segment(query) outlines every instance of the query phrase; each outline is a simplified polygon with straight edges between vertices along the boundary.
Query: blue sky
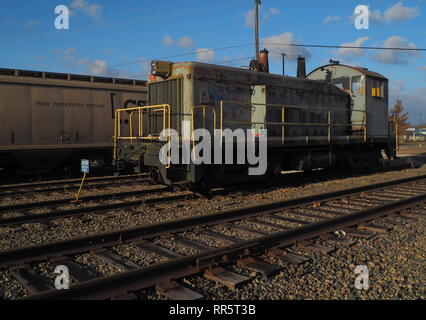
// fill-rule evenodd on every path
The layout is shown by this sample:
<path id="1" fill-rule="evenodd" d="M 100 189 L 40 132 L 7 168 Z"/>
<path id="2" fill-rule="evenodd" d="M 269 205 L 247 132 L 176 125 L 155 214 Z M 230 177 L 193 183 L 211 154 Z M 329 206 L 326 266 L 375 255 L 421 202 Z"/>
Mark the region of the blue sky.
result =
<path id="1" fill-rule="evenodd" d="M 253 42 L 253 29 L 250 17 L 254 0 L 104 0 L 0 0 L 0 67 L 72 73 L 79 73 L 147 79 L 150 59 L 181 55 L 167 60 L 176 61 L 196 60 L 235 66 L 247 66 L 254 55 Z M 426 48 L 426 0 L 385 1 L 319 0 L 262 0 L 260 16 L 260 38 L 267 43 L 289 43 L 337 45 Z M 391 106 L 398 98 L 402 100 L 410 114 L 410 121 L 414 124 L 418 123 L 421 111 L 426 121 L 426 52 L 401 52 L 351 49 L 303 48 L 264 44 L 271 52 L 271 72 L 282 73 L 281 53 L 287 53 L 286 70 L 287 75 L 295 75 L 295 59 L 298 54 L 306 55 L 308 71 L 326 63 L 330 57 L 344 63 L 365 67 L 383 74 L 390 79 Z M 370 7 L 370 24 L 368 30 L 359 30 L 354 27 L 353 16 L 355 7 L 362 4 Z M 54 26 L 56 15 L 53 11 L 57 5 L 67 5 L 71 11 L 69 30 L 56 30 Z M 226 47 L 233 48 L 213 50 Z"/>

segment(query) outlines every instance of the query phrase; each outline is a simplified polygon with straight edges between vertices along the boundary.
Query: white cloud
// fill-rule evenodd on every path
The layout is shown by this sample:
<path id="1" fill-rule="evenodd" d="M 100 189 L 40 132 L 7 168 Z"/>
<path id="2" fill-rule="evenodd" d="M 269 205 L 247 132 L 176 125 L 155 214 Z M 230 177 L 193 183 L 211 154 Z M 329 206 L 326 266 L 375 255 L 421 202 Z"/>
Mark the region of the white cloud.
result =
<path id="1" fill-rule="evenodd" d="M 233 60 L 231 56 L 224 56 L 222 60 L 221 62 L 220 60 L 220 64 L 229 66 L 233 66 L 233 61 L 231 60 Z"/>
<path id="2" fill-rule="evenodd" d="M 200 48 L 196 50 L 197 54 L 197 59 L 198 61 L 207 62 L 214 62 L 216 58 L 215 52 L 213 50 L 206 48 Z"/>
<path id="3" fill-rule="evenodd" d="M 69 48 L 64 51 L 65 56 L 66 55 L 70 55 L 76 52 L 76 48 L 72 47 Z"/>
<path id="4" fill-rule="evenodd" d="M 103 60 L 90 60 L 89 58 L 79 59 L 69 56 L 65 58 L 69 62 L 75 65 L 79 65 L 85 67 L 88 71 L 88 72 L 93 75 L 104 76 L 119 77 L 122 75 L 119 71 L 109 67 L 107 61 Z"/>
<path id="5" fill-rule="evenodd" d="M 255 10 L 254 9 L 247 11 L 245 14 L 245 24 L 244 22 L 245 27 L 249 28 L 253 28 L 254 26 L 254 20 Z"/>
<path id="6" fill-rule="evenodd" d="M 176 41 L 171 38 L 167 33 L 163 38 L 163 43 L 167 46 L 173 46 L 175 45 L 185 49 L 187 49 L 191 48 L 195 46 L 195 42 L 192 38 L 188 36 L 184 36 L 179 39 Z"/>
<path id="7" fill-rule="evenodd" d="M 405 90 L 405 80 L 390 80 L 389 87 L 390 85 L 389 92 L 393 94 L 400 94 L 404 92 Z"/>
<path id="8" fill-rule="evenodd" d="M 387 8 L 382 14 L 382 11 L 377 9 L 373 9 L 369 5 L 369 20 L 373 22 L 384 23 L 390 24 L 397 21 L 404 21 L 409 20 L 419 15 L 420 11 L 418 7 L 408 7 L 403 5 L 401 1 Z M 324 23 L 332 22 L 337 20 L 331 19 L 338 16 L 329 15 L 324 21 Z M 356 17 L 355 12 L 351 16 L 347 16 L 349 21 L 353 22 Z"/>
<path id="9" fill-rule="evenodd" d="M 397 21 L 402 21 L 409 20 L 419 15 L 419 8 L 417 7 L 407 7 L 403 6 L 402 2 L 398 2 L 392 6 L 387 9 L 384 13 L 384 20 L 389 23 Z"/>
<path id="10" fill-rule="evenodd" d="M 30 29 L 40 24 L 40 21 L 38 20 L 32 20 L 25 22 L 20 22 L 19 20 L 10 18 L 5 18 L 7 19 L 0 20 L 0 23 L 6 23 L 4 24 L 14 25 Z"/>
<path id="11" fill-rule="evenodd" d="M 254 28 L 254 24 L 255 10 L 251 9 L 244 14 L 244 23 L 245 27 L 250 28 Z M 273 7 L 266 11 L 261 7 L 259 10 L 259 14 L 261 17 L 263 21 L 268 19 L 269 17 L 273 15 L 277 15 L 281 13 L 282 12 L 278 9 Z"/>
<path id="12" fill-rule="evenodd" d="M 40 21 L 38 20 L 30 20 L 32 21 L 28 21 L 25 25 L 25 27 L 30 28 L 34 27 L 35 26 L 40 24 Z"/>
<path id="13" fill-rule="evenodd" d="M 364 53 L 363 49 L 355 48 L 339 48 L 338 50 L 334 51 L 334 53 L 340 56 L 353 57 L 362 57 Z M 357 47 L 362 46 L 365 41 L 369 40 L 369 37 L 363 37 L 356 39 L 354 42 L 342 43 L 341 46 L 348 46 Z"/>
<path id="14" fill-rule="evenodd" d="M 369 18 L 371 21 L 378 22 L 383 22 L 384 18 L 383 17 L 380 10 L 369 10 Z"/>
<path id="15" fill-rule="evenodd" d="M 143 75 L 148 75 L 151 71 L 151 62 L 145 58 L 143 57 L 139 59 L 142 61 L 140 63 L 141 71 Z"/>
<path id="16" fill-rule="evenodd" d="M 324 23 L 326 24 L 332 22 L 336 22 L 342 20 L 342 18 L 340 16 L 336 15 L 330 15 L 326 17 L 323 22 Z"/>
<path id="17" fill-rule="evenodd" d="M 72 9 L 72 12 L 77 11 L 82 13 L 88 16 L 94 20 L 97 21 L 101 19 L 103 15 L 103 8 L 101 5 L 97 4 L 88 4 L 90 3 L 84 0 L 75 0 L 68 6 Z"/>
<path id="18" fill-rule="evenodd" d="M 244 56 L 244 54 L 238 54 L 234 56 L 227 55 L 229 56 L 225 56 L 217 63 L 219 64 L 227 66 L 237 67 L 241 67 L 242 64 L 247 63 L 248 63 L 249 59 L 250 58 L 243 58 Z"/>
<path id="19" fill-rule="evenodd" d="M 87 58 L 80 59 L 73 56 L 73 55 L 77 50 L 72 47 L 63 51 L 57 50 L 55 52 L 60 55 L 62 60 L 73 66 L 79 66 L 83 67 L 92 75 L 106 76 L 113 77 L 124 77 L 127 75 L 119 71 L 108 66 L 107 61 L 103 60 L 96 59 L 94 60 Z"/>
<path id="20" fill-rule="evenodd" d="M 269 18 L 269 17 L 273 15 L 277 15 L 281 13 L 281 11 L 279 9 L 272 7 L 267 11 L 263 11 L 263 9 L 260 10 L 260 14 L 262 14 L 263 20 L 265 20 Z"/>
<path id="21" fill-rule="evenodd" d="M 373 56 L 374 60 L 380 63 L 395 64 L 407 64 L 410 59 L 418 58 L 421 55 L 415 51 L 388 50 L 380 50 L 377 54 Z M 392 36 L 385 40 L 382 46 L 386 48 L 413 48 L 411 49 L 417 48 L 415 44 L 402 37 L 398 36 Z"/>
<path id="22" fill-rule="evenodd" d="M 278 14 L 282 13 L 281 12 L 279 9 L 272 7 L 271 7 L 269 11 L 269 14 L 273 15 Z"/>
<path id="23" fill-rule="evenodd" d="M 167 46 L 173 46 L 174 44 L 174 42 L 172 38 L 167 34 L 163 37 L 163 43 Z"/>
<path id="24" fill-rule="evenodd" d="M 292 46 L 288 44 L 300 44 L 300 42 L 294 38 L 292 33 L 284 33 L 282 34 L 265 38 L 262 39 L 262 43 L 266 49 L 270 52 L 270 57 L 277 59 L 282 59 L 282 54 L 285 53 L 288 57 L 288 58 L 292 60 L 296 60 L 298 55 L 301 55 L 309 59 L 310 55 L 308 50 L 302 47 Z"/>
<path id="25" fill-rule="evenodd" d="M 194 47 L 195 43 L 195 41 L 191 38 L 189 36 L 185 36 L 181 38 L 180 38 L 177 43 L 179 47 L 186 49 Z"/>
<path id="26" fill-rule="evenodd" d="M 104 75 L 109 74 L 111 73 L 111 69 L 108 67 L 108 63 L 104 60 L 98 60 L 92 61 L 88 60 L 84 60 L 84 63 L 83 63 L 90 72 L 95 75 Z"/>
<path id="27" fill-rule="evenodd" d="M 426 65 L 424 67 L 423 65 L 420 69 L 423 71 L 426 71 Z"/>

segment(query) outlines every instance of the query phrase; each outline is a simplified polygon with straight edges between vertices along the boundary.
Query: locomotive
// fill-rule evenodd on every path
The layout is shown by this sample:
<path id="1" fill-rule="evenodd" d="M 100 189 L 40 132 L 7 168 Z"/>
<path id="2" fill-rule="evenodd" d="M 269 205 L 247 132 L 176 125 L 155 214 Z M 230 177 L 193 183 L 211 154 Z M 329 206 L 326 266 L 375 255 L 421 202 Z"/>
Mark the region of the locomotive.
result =
<path id="1" fill-rule="evenodd" d="M 119 106 L 129 107 L 140 106 L 146 104 L 146 82 L 137 80 L 47 72 L 9 69 L 0 69 L 0 174 L 14 174 L 34 172 L 59 171 L 68 171 L 79 166 L 81 158 L 96 160 L 111 165 L 113 144 L 112 140 L 115 108 Z"/>
<path id="2" fill-rule="evenodd" d="M 153 61 L 148 90 L 148 106 L 116 110 L 114 140 L 114 162 L 117 173 L 129 171 L 149 171 L 153 180 L 167 185 L 210 186 L 260 180 L 287 170 L 311 170 L 321 168 L 345 168 L 358 169 L 371 167 L 378 164 L 384 152 L 389 159 L 395 157 L 394 128 L 388 117 L 388 80 L 381 74 L 362 68 L 348 66 L 334 62 L 320 67 L 306 75 L 304 58 L 299 57 L 297 77 L 282 76 L 269 73 L 268 52 L 262 49 L 259 63 L 255 63 L 251 70 L 196 62 L 173 63 L 165 61 Z M 216 138 L 219 131 L 219 144 L 224 143 L 225 138 L 222 132 L 242 129 L 251 131 L 255 147 L 260 157 L 262 152 L 267 162 L 267 169 L 261 174 L 250 174 L 253 164 L 246 161 L 235 163 L 239 151 L 249 152 L 248 145 L 241 144 L 236 137 L 230 141 L 232 163 L 224 162 L 226 150 L 215 156 L 219 162 L 173 161 L 170 132 L 178 133 L 173 136 L 179 152 L 177 159 L 184 159 L 189 145 L 192 154 L 202 142 L 211 141 L 194 133 L 200 128 Z M 130 126 L 123 126 L 123 119 L 128 119 Z M 205 147 L 200 156 L 209 151 Z M 267 148 L 261 149 L 262 142 Z"/>

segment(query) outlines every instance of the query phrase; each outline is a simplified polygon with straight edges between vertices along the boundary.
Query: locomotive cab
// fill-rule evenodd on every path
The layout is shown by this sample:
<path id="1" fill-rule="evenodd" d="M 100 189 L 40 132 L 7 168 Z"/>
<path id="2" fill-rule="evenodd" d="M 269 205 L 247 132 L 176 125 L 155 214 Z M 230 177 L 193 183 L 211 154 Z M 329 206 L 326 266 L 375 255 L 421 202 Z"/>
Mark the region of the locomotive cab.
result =
<path id="1" fill-rule="evenodd" d="M 394 139 L 392 139 L 395 135 L 393 122 L 390 122 L 388 118 L 389 113 L 388 104 L 388 79 L 380 74 L 361 67 L 354 67 L 335 63 L 323 66 L 316 69 L 307 75 L 307 79 L 321 80 L 334 85 L 350 95 L 352 110 L 360 110 L 365 112 L 365 116 L 358 112 L 352 112 L 351 119 L 353 123 L 365 123 L 367 130 L 366 135 L 374 141 L 374 139 L 379 140 L 388 139 L 388 146 L 385 151 L 390 158 L 395 157 L 395 148 Z"/>

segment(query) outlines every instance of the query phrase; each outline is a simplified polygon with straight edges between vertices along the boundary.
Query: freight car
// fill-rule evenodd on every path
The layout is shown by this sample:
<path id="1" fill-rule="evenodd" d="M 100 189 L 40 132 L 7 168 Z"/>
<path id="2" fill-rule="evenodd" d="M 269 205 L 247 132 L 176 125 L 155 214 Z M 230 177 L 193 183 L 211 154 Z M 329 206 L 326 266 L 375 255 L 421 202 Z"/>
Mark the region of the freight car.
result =
<path id="1" fill-rule="evenodd" d="M 113 125 L 114 111 L 119 106 L 132 107 L 145 105 L 146 99 L 146 82 L 126 79 L 68 74 L 7 69 L 0 69 L 0 173 L 19 173 L 36 171 L 41 172 L 49 170 L 69 170 L 79 165 L 80 158 L 85 158 L 102 161 L 111 164 Z M 128 120 L 123 118 L 124 127 Z"/>
<path id="2" fill-rule="evenodd" d="M 307 170 L 339 167 L 356 169 L 370 167 L 378 164 L 384 150 L 389 158 L 395 155 L 391 124 L 388 120 L 388 80 L 381 75 L 364 69 L 335 64 L 324 66 L 315 70 L 306 77 L 304 59 L 299 58 L 298 77 L 281 76 L 268 73 L 267 50 L 262 50 L 260 66 L 255 60 L 252 66 L 257 70 L 250 70 L 193 62 L 175 63 L 154 61 L 152 65 L 152 75 L 148 84 L 148 106 L 133 108 L 130 120 L 133 127 L 130 131 L 121 127 L 120 117 L 124 110 L 116 110 L 114 162 L 118 172 L 133 168 L 137 171 L 149 170 L 153 179 L 169 185 L 178 184 L 209 187 L 215 185 L 262 179 L 286 170 Z M 266 130 L 267 136 L 266 142 L 267 170 L 261 175 L 250 175 L 250 168 L 254 168 L 251 162 L 226 164 L 222 161 L 226 156 L 226 150 L 218 156 L 218 162 L 198 164 L 193 161 L 184 163 L 185 146 L 191 145 L 192 153 L 200 142 L 194 135 L 194 130 L 202 128 L 213 135 L 214 130 L 220 130 L 220 143 L 224 143 L 223 130 L 255 129 L 255 146 L 260 150 L 262 130 Z M 165 147 L 171 146 L 170 129 L 174 129 L 178 133 L 179 157 L 173 162 L 171 148 L 167 148 L 166 161 L 158 156 Z M 238 142 L 233 140 L 232 150 L 234 159 L 238 152 Z"/>

